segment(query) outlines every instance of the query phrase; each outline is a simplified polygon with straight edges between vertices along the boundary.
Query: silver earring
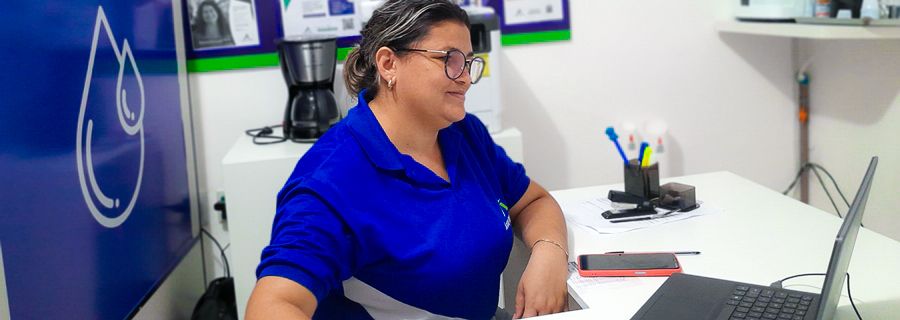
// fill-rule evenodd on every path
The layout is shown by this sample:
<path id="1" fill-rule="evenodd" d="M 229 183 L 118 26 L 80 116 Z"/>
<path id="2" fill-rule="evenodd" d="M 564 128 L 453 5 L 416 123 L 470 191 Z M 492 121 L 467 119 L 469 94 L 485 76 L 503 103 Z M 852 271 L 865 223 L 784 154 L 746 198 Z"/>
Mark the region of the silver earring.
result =
<path id="1" fill-rule="evenodd" d="M 392 79 L 388 81 L 388 88 L 391 89 L 393 88 L 394 84 L 394 80 Z"/>

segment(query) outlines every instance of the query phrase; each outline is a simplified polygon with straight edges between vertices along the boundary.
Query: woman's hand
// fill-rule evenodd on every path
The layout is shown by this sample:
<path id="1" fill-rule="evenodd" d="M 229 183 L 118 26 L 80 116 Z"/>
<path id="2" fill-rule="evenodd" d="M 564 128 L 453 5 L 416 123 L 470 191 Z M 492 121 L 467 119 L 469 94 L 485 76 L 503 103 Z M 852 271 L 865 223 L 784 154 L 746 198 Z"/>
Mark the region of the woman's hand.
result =
<path id="1" fill-rule="evenodd" d="M 568 275 L 567 258 L 565 253 L 559 248 L 550 243 L 538 242 L 534 247 L 528 263 L 518 285 L 517 289 L 514 319 L 543 315 L 565 311 L 567 302 L 567 293 L 566 280 Z"/>

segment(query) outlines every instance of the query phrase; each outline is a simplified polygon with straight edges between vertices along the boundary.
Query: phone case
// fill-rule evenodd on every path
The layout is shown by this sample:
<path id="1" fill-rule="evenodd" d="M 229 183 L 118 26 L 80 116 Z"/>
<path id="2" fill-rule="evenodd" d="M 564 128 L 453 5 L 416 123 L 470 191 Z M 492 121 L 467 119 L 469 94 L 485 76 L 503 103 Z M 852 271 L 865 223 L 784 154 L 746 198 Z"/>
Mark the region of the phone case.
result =
<path id="1" fill-rule="evenodd" d="M 578 265 L 578 272 L 580 276 L 585 277 L 654 277 L 669 276 L 675 273 L 679 273 L 683 271 L 680 262 L 674 254 L 673 255 L 677 268 L 661 269 L 621 269 L 599 270 L 583 270 L 581 266 L 581 255 L 575 260 Z M 625 253 L 624 255 L 657 254 L 661 252 L 656 252 L 654 253 Z M 614 254 L 608 254 L 611 255 L 623 255 L 619 253 Z"/>

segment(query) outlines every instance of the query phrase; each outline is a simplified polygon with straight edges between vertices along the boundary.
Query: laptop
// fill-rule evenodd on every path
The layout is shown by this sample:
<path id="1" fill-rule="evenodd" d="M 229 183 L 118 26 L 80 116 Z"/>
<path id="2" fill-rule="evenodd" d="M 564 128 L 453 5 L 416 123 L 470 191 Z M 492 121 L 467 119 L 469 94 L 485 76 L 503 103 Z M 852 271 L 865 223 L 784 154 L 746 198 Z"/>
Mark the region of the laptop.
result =
<path id="1" fill-rule="evenodd" d="M 751 320 L 829 320 L 834 317 L 843 286 L 865 207 L 878 161 L 878 157 L 873 157 L 858 191 L 838 232 L 821 292 L 817 294 L 812 293 L 678 273 L 672 275 L 653 295 L 632 318 L 644 320 L 664 319 L 669 320 L 726 320 L 730 319 Z"/>

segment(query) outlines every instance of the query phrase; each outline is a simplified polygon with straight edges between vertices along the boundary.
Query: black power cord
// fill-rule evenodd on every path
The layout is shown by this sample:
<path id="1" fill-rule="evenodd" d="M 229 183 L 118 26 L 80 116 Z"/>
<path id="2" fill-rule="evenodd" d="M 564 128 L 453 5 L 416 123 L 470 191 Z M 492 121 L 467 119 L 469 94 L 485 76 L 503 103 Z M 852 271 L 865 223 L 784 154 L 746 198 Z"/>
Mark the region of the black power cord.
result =
<path id="1" fill-rule="evenodd" d="M 783 195 L 787 195 L 790 191 L 792 191 L 801 178 L 803 173 L 809 169 L 809 163 L 802 165 L 795 176 L 795 178 L 790 184 L 782 193 Z"/>
<path id="2" fill-rule="evenodd" d="M 832 205 L 835 210 L 835 211 L 840 218 L 844 218 L 843 217 L 840 212 L 831 194 L 828 189 L 825 185 L 822 178 L 817 169 L 813 166 L 812 165 L 812 170 L 823 189 L 825 193 Z"/>
<path id="3" fill-rule="evenodd" d="M 783 288 L 783 282 L 787 280 L 800 277 L 811 276 L 824 276 L 827 274 L 823 273 L 805 273 L 803 274 L 799 274 L 790 276 L 777 281 L 772 283 L 770 286 L 776 288 Z"/>
<path id="4" fill-rule="evenodd" d="M 221 220 L 227 220 L 227 210 L 224 196 L 223 196 L 214 204 L 213 208 L 215 211 L 219 211 L 220 213 Z"/>
<path id="5" fill-rule="evenodd" d="M 812 170 L 832 205 L 837 215 L 841 218 L 843 217 L 832 196 L 825 184 L 819 172 L 820 171 L 826 174 L 829 179 L 846 206 L 849 208 L 850 204 L 848 200 L 838 185 L 832 174 L 826 169 L 820 165 L 815 163 L 810 162 L 803 165 L 795 177 L 795 178 L 785 191 L 781 192 L 786 196 L 794 188 L 804 172 Z"/>
<path id="6" fill-rule="evenodd" d="M 274 135 L 274 131 L 273 128 L 278 128 L 283 127 L 280 125 L 276 125 L 272 126 L 266 126 L 261 128 L 249 129 L 245 131 L 246 135 L 253 137 L 253 143 L 257 145 L 266 145 L 279 143 L 287 141 L 288 139 L 282 136 Z"/>
<path id="7" fill-rule="evenodd" d="M 783 282 L 790 279 L 807 276 L 825 276 L 825 273 L 805 273 L 803 274 L 793 275 L 772 283 L 770 287 L 779 288 L 783 288 Z M 846 275 L 847 289 L 848 296 L 850 300 L 851 305 L 859 320 L 863 320 L 854 301 L 851 291 L 850 276 L 849 271 Z"/>
<path id="8" fill-rule="evenodd" d="M 219 250 L 224 263 L 224 267 L 226 275 L 226 277 L 230 278 L 231 277 L 230 272 L 230 266 L 228 262 L 227 258 L 225 254 L 225 250 L 220 244 L 218 240 L 214 237 L 204 228 L 200 228 L 200 231 L 213 241 L 218 248 Z"/>
<path id="9" fill-rule="evenodd" d="M 809 163 L 813 166 L 818 170 L 820 170 L 826 174 L 831 181 L 837 191 L 841 197 L 846 206 L 849 208 L 850 204 L 847 198 L 841 190 L 833 176 L 823 167 L 815 163 Z"/>
<path id="10" fill-rule="evenodd" d="M 289 140 L 296 143 L 314 143 L 318 140 L 317 138 L 307 139 L 295 138 L 289 139 L 283 136 L 275 135 L 273 129 L 282 127 L 282 125 L 274 125 L 272 126 L 267 126 L 259 128 L 245 130 L 246 135 L 253 137 L 253 143 L 257 145 L 267 145 L 281 143 Z"/>

